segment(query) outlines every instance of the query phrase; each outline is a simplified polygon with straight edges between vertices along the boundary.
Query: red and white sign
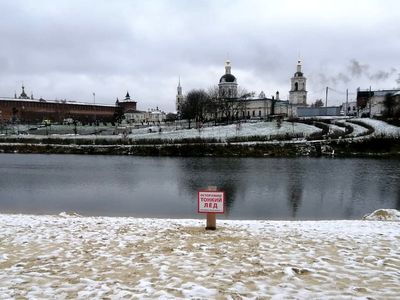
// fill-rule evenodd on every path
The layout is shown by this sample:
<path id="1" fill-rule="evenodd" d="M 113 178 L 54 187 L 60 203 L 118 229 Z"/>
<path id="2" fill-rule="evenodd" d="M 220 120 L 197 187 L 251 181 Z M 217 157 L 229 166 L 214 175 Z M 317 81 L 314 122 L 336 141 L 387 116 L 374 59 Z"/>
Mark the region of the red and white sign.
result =
<path id="1" fill-rule="evenodd" d="M 218 213 L 223 214 L 224 212 L 224 192 L 222 191 L 212 191 L 204 190 L 198 192 L 198 213 Z"/>

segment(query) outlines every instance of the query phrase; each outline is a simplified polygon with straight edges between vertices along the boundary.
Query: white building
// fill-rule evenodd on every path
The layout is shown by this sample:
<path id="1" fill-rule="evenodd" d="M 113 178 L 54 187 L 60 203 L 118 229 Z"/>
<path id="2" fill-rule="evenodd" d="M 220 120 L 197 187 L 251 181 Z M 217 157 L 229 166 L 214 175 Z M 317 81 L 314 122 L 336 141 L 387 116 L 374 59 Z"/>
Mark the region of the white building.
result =
<path id="1" fill-rule="evenodd" d="M 357 89 L 357 97 L 358 113 L 360 116 L 365 115 L 370 115 L 371 117 L 387 115 L 390 116 L 400 114 L 400 89 L 384 90 L 363 90 Z M 386 104 L 390 104 L 390 108 L 385 106 L 385 101 L 388 100 Z"/>
<path id="2" fill-rule="evenodd" d="M 370 115 L 371 117 L 378 116 L 383 116 L 385 113 L 388 114 L 387 108 L 384 103 L 387 97 L 391 97 L 393 100 L 392 102 L 393 104 L 391 109 L 394 111 L 390 113 L 391 115 L 392 113 L 398 110 L 399 103 L 398 101 L 400 94 L 400 90 L 387 90 L 383 91 L 374 91 L 370 100 L 371 104 L 370 105 Z"/>
<path id="3" fill-rule="evenodd" d="M 291 89 L 289 93 L 289 98 L 290 104 L 299 105 L 306 105 L 307 98 L 306 81 L 306 76 L 305 78 L 302 72 L 302 65 L 301 60 L 298 60 L 296 73 L 294 73 L 294 75 L 291 79 Z"/>
<path id="4" fill-rule="evenodd" d="M 218 85 L 219 89 L 219 98 L 225 99 L 230 102 L 232 108 L 230 112 L 225 112 L 225 116 L 222 116 L 223 113 L 219 112 L 217 117 L 225 117 L 237 119 L 265 119 L 275 115 L 286 116 L 293 116 L 292 107 L 288 100 L 282 100 L 281 101 L 278 90 L 275 95 L 270 98 L 265 97 L 265 93 L 261 92 L 258 97 L 242 98 L 238 98 L 238 94 L 237 90 L 238 86 L 236 77 L 231 72 L 231 65 L 230 61 L 226 61 L 225 66 L 225 74 L 221 77 Z"/>
<path id="5" fill-rule="evenodd" d="M 219 93 L 219 97 L 222 98 L 227 98 L 232 99 L 237 98 L 238 95 L 237 90 L 237 86 L 238 86 L 236 77 L 235 76 L 231 74 L 231 64 L 229 60 L 228 59 L 225 63 L 225 74 L 221 77 L 218 85 Z"/>
<path id="6" fill-rule="evenodd" d="M 165 121 L 166 117 L 166 112 L 162 111 L 157 107 L 156 109 L 148 109 L 148 111 L 137 111 L 139 110 L 132 111 L 128 111 L 124 114 L 125 120 L 127 123 L 131 124 L 135 124 L 160 123 Z"/>
<path id="7" fill-rule="evenodd" d="M 146 113 L 146 122 L 152 122 L 157 123 L 164 122 L 166 118 L 166 113 L 163 111 L 159 110 L 158 106 L 156 109 L 149 109 Z"/>
<path id="8" fill-rule="evenodd" d="M 185 100 L 183 95 L 182 90 L 180 79 L 179 77 L 179 82 L 177 87 L 176 104 L 176 110 L 178 117 L 181 115 L 182 110 L 182 106 Z"/>
<path id="9" fill-rule="evenodd" d="M 269 98 L 261 98 L 241 100 L 244 102 L 243 108 L 241 112 L 241 117 L 249 119 L 264 119 L 269 117 L 278 115 L 283 116 L 292 116 L 292 107 L 287 100 L 283 101 L 273 97 Z"/>
<path id="10" fill-rule="evenodd" d="M 306 105 L 306 99 L 307 95 L 306 86 L 306 79 L 301 71 L 301 61 L 298 60 L 297 71 L 292 79 L 292 88 L 290 92 L 290 100 L 281 100 L 278 92 L 270 98 L 266 97 L 264 92 L 261 92 L 257 98 L 251 97 L 239 98 L 237 78 L 232 74 L 231 63 L 229 60 L 225 62 L 225 74 L 221 76 L 218 85 L 218 101 L 226 101 L 228 107 L 230 107 L 230 111 L 223 111 L 219 110 L 217 113 L 217 118 L 246 119 L 265 119 L 275 115 L 286 116 L 296 116 L 296 107 L 300 105 Z M 179 117 L 182 106 L 185 100 L 182 94 L 182 88 L 179 79 L 176 98 L 176 108 Z M 209 116 L 210 119 L 214 117 Z"/>
<path id="11" fill-rule="evenodd" d="M 142 111 L 131 108 L 126 110 L 124 114 L 124 119 L 126 123 L 130 124 L 134 124 L 157 123 L 165 121 L 166 117 L 166 113 L 162 111 L 157 107 L 154 109 L 148 109 L 148 111 Z M 128 102 L 132 102 L 132 101 L 128 91 L 125 97 L 125 99 L 121 101 L 121 103 Z M 119 102 L 118 98 L 116 102 Z M 180 87 L 180 91 L 181 93 L 181 89 Z"/>
<path id="12" fill-rule="evenodd" d="M 349 102 L 344 102 L 342 105 L 342 107 L 341 114 L 347 116 L 357 116 L 357 102 L 355 101 L 351 101 Z"/>
<path id="13" fill-rule="evenodd" d="M 124 118 L 126 121 L 126 122 L 131 124 L 134 123 L 142 123 L 146 122 L 146 112 L 144 111 L 132 110 L 128 110 L 128 111 L 124 113 Z"/>

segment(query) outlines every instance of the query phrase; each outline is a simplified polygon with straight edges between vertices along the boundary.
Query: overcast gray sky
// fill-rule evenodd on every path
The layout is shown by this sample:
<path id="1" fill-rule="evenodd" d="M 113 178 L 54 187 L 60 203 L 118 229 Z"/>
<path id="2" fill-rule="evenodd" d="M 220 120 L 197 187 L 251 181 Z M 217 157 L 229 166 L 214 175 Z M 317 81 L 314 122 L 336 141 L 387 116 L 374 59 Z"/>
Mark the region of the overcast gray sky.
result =
<path id="1" fill-rule="evenodd" d="M 184 92 L 196 88 L 207 88 L 218 83 L 220 76 L 224 74 L 224 62 L 228 56 L 232 63 L 232 72 L 237 78 L 239 86 L 258 94 L 262 89 L 268 97 L 279 90 L 282 98 L 286 98 L 290 87 L 290 77 L 294 74 L 299 54 L 303 62 L 303 71 L 308 80 L 308 104 L 319 98 L 325 98 L 325 87 L 329 86 L 336 91 L 329 94 L 330 105 L 344 102 L 346 87 L 353 99 L 357 88 L 388 89 L 400 86 L 400 1 L 267 1 L 237 0 L 183 1 L 175 0 L 119 1 L 85 0 L 45 1 L 1 0 L 0 5 L 0 96 L 13 96 L 15 91 L 19 94 L 22 81 L 29 95 L 32 91 L 35 98 L 76 100 L 91 102 L 95 91 L 97 103 L 114 103 L 116 98 L 123 98 L 127 90 L 138 103 L 138 109 L 144 110 L 157 106 L 166 111 L 175 111 L 176 86 L 180 75 Z"/>

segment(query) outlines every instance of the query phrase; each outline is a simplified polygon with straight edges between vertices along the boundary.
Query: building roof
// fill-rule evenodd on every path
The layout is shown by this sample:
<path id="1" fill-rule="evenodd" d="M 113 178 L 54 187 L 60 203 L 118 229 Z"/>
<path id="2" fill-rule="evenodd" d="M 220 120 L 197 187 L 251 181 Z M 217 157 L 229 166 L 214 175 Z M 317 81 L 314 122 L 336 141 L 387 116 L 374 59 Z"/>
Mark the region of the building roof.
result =
<path id="1" fill-rule="evenodd" d="M 297 72 L 293 75 L 296 77 L 302 77 L 303 75 L 303 73 L 301 72 Z"/>
<path id="2" fill-rule="evenodd" d="M 154 115 L 157 114 L 162 114 L 165 112 L 157 111 L 151 111 L 150 113 Z"/>
<path id="3" fill-rule="evenodd" d="M 392 93 L 399 92 L 400 90 L 400 88 L 396 89 L 386 89 L 378 90 L 362 89 L 358 89 L 357 92 L 360 93 L 371 93 L 369 92 L 374 93 L 378 92 L 385 93 Z"/>
<path id="4" fill-rule="evenodd" d="M 114 104 L 90 103 L 81 102 L 66 100 L 54 100 L 34 99 L 18 99 L 6 97 L 0 97 L 0 101 L 12 101 L 24 103 L 30 102 L 43 103 L 49 103 L 56 104 L 54 103 L 60 104 L 79 105 L 97 106 L 110 107 L 115 107 L 115 105 Z"/>
<path id="5" fill-rule="evenodd" d="M 373 95 L 376 96 L 384 96 L 390 93 L 390 94 L 394 94 L 393 95 L 399 92 L 400 92 L 400 90 L 380 90 L 376 91 L 372 91 Z"/>
<path id="6" fill-rule="evenodd" d="M 142 114 L 147 113 L 145 111 L 141 111 L 132 109 L 127 109 L 129 110 L 125 111 L 125 113 L 138 113 Z"/>
<path id="7" fill-rule="evenodd" d="M 227 82 L 236 82 L 236 77 L 234 75 L 230 74 L 227 74 L 223 75 L 220 79 L 220 83 Z"/>

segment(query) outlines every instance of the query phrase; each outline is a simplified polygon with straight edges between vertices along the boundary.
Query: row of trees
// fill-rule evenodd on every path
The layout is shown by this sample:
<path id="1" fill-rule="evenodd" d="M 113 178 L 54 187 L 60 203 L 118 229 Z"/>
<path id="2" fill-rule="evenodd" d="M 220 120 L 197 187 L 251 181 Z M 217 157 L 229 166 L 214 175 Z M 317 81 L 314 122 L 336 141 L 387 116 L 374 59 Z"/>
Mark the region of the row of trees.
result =
<path id="1" fill-rule="evenodd" d="M 207 120 L 222 121 L 228 121 L 239 117 L 241 112 L 245 109 L 246 102 L 244 100 L 254 96 L 254 92 L 250 93 L 244 89 L 240 89 L 238 92 L 238 98 L 234 99 L 218 97 L 218 87 L 214 86 L 206 91 L 202 89 L 197 89 L 189 91 L 183 104 L 181 110 L 181 118 L 189 120 L 189 128 L 191 120 L 195 120 L 195 122 L 203 122 Z"/>

